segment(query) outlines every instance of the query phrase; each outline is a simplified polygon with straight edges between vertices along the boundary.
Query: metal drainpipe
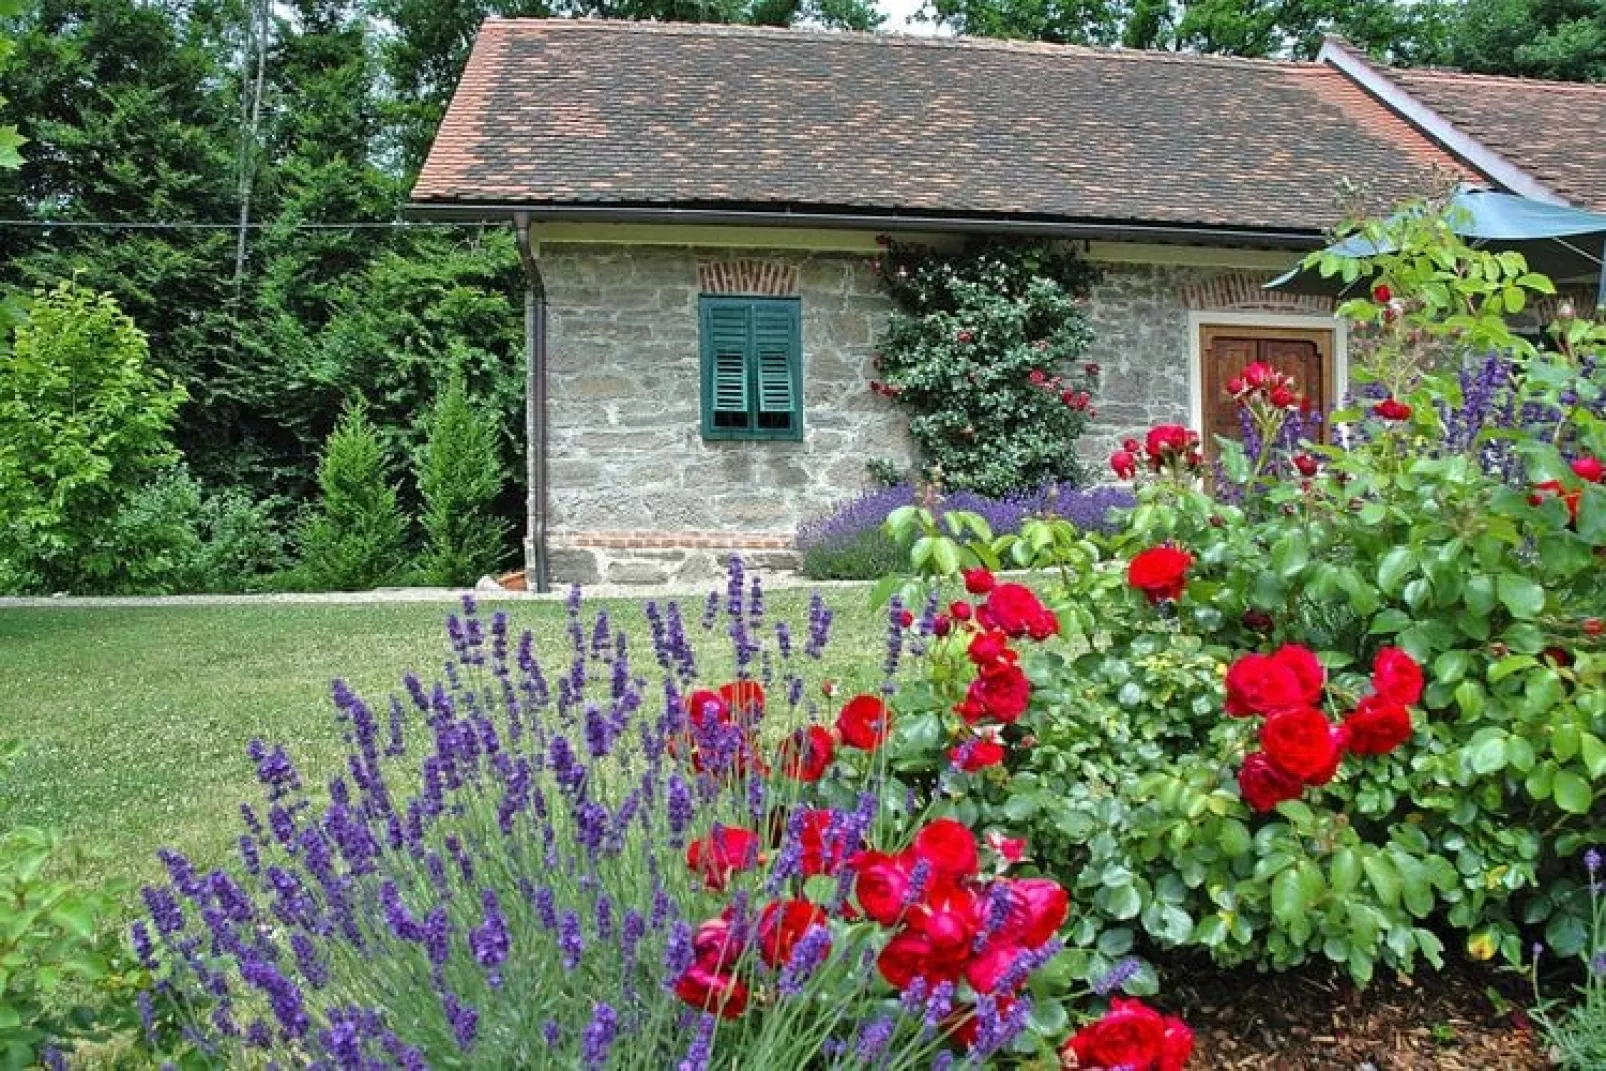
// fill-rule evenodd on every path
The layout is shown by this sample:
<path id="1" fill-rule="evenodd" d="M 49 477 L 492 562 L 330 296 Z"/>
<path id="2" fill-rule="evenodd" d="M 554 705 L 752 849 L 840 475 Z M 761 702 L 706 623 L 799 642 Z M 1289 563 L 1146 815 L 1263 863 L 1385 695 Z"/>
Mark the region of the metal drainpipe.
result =
<path id="1" fill-rule="evenodd" d="M 546 295 L 544 282 L 531 241 L 529 213 L 519 211 L 514 217 L 517 246 L 525 278 L 526 421 L 527 531 L 525 545 L 526 584 L 540 594 L 550 591 L 548 552 L 548 444 Z"/>

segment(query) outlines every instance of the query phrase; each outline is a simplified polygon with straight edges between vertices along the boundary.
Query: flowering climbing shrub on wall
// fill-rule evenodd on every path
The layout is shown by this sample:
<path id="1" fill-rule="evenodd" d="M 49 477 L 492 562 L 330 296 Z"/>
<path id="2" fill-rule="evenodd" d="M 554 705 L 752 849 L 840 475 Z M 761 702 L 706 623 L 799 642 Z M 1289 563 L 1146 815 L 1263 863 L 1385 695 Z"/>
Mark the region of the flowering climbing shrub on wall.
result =
<path id="1" fill-rule="evenodd" d="M 877 377 L 869 388 L 910 412 L 910 433 L 921 450 L 922 476 L 949 488 L 998 497 L 1028 491 L 1054 482 L 1082 483 L 1085 477 L 1075 446 L 1094 414 L 1099 367 L 1083 359 L 1092 335 L 1079 301 L 1094 275 L 1070 250 L 1045 242 L 973 241 L 958 252 L 888 241 L 875 267 L 897 308 L 878 344 Z"/>

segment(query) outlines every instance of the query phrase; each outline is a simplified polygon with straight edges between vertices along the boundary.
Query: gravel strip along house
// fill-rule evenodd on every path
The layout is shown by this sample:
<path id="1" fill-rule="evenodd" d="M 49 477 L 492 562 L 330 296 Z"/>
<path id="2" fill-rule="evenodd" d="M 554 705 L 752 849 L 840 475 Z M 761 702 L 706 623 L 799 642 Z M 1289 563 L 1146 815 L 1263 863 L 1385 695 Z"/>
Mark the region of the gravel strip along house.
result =
<path id="1" fill-rule="evenodd" d="M 909 458 L 901 412 L 868 389 L 875 340 L 890 306 L 871 269 L 879 235 L 949 243 L 975 233 L 1046 236 L 1073 242 L 1103 273 L 1087 304 L 1103 376 L 1090 452 L 1155 421 L 1217 426 L 1219 384 L 1251 358 L 1284 365 L 1330 406 L 1346 380 L 1346 337 L 1325 299 L 1268 293 L 1261 284 L 1322 243 L 1344 183 L 1361 184 L 1378 207 L 1425 190 L 1435 172 L 1553 202 L 1606 209 L 1606 88 L 1378 67 L 1336 39 L 1311 63 L 1035 44 L 682 24 L 496 19 L 485 23 L 411 199 L 414 218 L 505 221 L 516 229 L 527 276 L 529 526 L 524 544 L 532 588 L 554 581 L 649 583 L 703 578 L 732 550 L 771 565 L 786 559 L 797 523 L 862 488 L 869 458 Z"/>

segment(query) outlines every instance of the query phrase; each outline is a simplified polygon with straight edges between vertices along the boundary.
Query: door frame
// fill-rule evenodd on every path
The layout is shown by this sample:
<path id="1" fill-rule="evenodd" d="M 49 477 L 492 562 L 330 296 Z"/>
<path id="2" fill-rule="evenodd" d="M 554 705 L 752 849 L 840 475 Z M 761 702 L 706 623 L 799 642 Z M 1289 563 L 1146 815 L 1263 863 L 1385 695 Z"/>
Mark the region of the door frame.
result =
<path id="1" fill-rule="evenodd" d="M 1265 332 L 1287 329 L 1303 331 L 1324 330 L 1331 333 L 1331 360 L 1327 369 L 1324 389 L 1329 406 L 1337 407 L 1348 388 L 1349 378 L 1346 323 L 1334 317 L 1310 314 L 1288 314 L 1265 311 L 1190 311 L 1188 315 L 1189 345 L 1190 355 L 1188 373 L 1190 426 L 1204 436 L 1205 426 L 1204 384 L 1205 380 L 1203 338 L 1205 328 L 1236 327 L 1255 329 Z"/>

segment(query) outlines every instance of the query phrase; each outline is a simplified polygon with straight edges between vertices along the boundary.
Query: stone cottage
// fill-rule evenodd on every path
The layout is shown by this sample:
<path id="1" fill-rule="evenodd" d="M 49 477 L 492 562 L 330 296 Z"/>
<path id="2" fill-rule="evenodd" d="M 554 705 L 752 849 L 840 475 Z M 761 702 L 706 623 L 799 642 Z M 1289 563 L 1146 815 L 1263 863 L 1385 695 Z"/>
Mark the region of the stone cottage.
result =
<path id="1" fill-rule="evenodd" d="M 527 275 L 529 516 L 525 558 L 534 581 L 646 581 L 692 576 L 732 549 L 759 556 L 784 554 L 798 523 L 861 489 L 869 458 L 908 458 L 901 411 L 869 390 L 873 344 L 889 308 L 870 268 L 878 234 L 943 243 L 977 233 L 1048 236 L 1073 242 L 1103 273 L 1088 305 L 1104 382 L 1097 400 L 1103 441 L 1162 420 L 1217 427 L 1220 384 L 1250 358 L 1288 365 L 1328 404 L 1346 379 L 1346 339 L 1326 300 L 1267 292 L 1262 284 L 1322 242 L 1345 184 L 1361 185 L 1376 205 L 1422 192 L 1437 171 L 1540 199 L 1606 209 L 1606 170 L 1569 146 L 1606 143 L 1606 88 L 1377 67 L 1337 40 L 1307 63 L 999 42 L 673 24 L 495 19 L 486 22 L 413 194 L 412 215 L 429 219 L 507 221 L 516 228 Z"/>

